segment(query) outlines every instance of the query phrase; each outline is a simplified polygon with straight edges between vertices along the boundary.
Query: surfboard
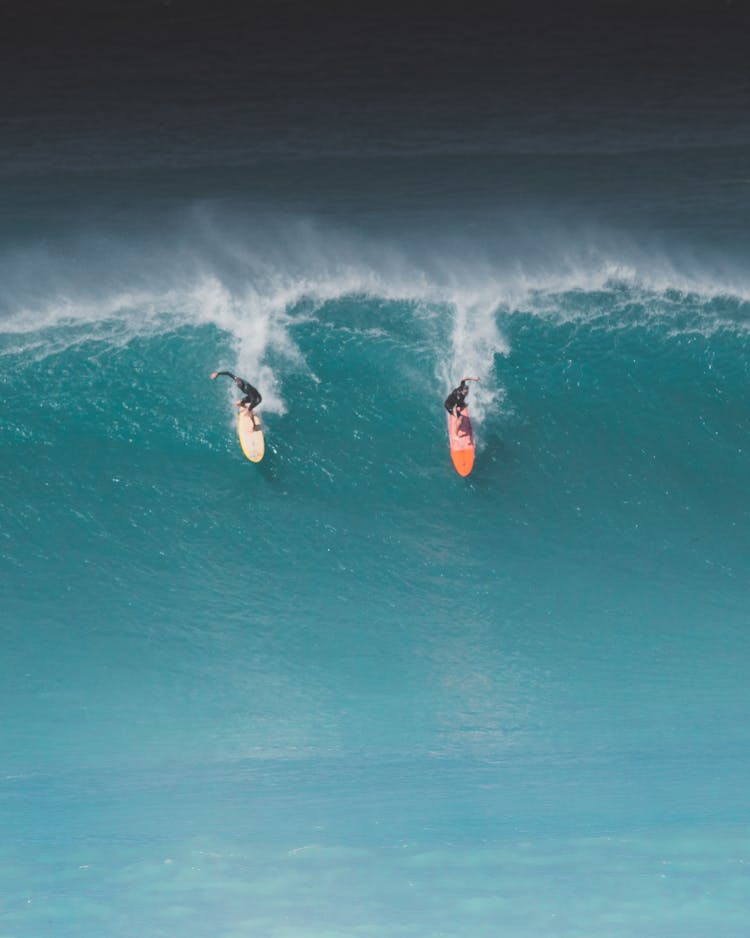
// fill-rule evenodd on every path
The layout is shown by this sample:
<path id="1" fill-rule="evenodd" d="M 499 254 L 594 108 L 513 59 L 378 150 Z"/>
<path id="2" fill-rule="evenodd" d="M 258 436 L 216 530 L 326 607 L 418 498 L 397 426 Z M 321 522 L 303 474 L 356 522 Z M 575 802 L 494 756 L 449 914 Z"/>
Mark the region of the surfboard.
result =
<path id="1" fill-rule="evenodd" d="M 474 465 L 475 449 L 472 426 L 467 409 L 464 409 L 460 418 L 456 418 L 452 413 L 448 413 L 448 430 L 451 456 L 454 467 L 460 476 L 466 477 L 470 474 Z"/>
<path id="2" fill-rule="evenodd" d="M 243 407 L 239 409 L 237 427 L 240 444 L 245 456 L 252 462 L 260 462 L 263 458 L 265 449 L 263 431 L 259 415 L 255 412 L 256 428 L 254 428 L 252 416 Z"/>

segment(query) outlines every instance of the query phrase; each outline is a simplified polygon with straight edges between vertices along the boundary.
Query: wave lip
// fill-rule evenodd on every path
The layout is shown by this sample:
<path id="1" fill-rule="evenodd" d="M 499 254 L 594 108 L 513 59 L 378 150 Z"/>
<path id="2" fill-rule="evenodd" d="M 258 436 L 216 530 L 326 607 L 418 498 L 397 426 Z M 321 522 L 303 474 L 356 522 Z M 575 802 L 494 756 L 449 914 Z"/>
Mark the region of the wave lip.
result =
<path id="1" fill-rule="evenodd" d="M 35 362 L 92 341 L 99 347 L 125 348 L 134 339 L 173 334 L 184 328 L 214 328 L 228 340 L 221 360 L 214 363 L 251 377 L 263 390 L 266 410 L 283 415 L 288 407 L 284 385 L 295 372 L 319 382 L 316 366 L 302 339 L 306 329 L 345 328 L 405 344 L 423 355 L 428 377 L 445 393 L 466 373 L 482 378 L 472 395 L 477 423 L 504 402 L 504 385 L 496 376 L 496 362 L 512 353 L 513 322 L 529 315 L 551 323 L 590 325 L 607 332 L 647 327 L 674 336 L 691 333 L 748 332 L 750 283 L 745 272 L 725 258 L 703 257 L 700 264 L 689 251 L 660 251 L 583 228 L 573 240 L 553 225 L 515 240 L 516 226 L 484 242 L 446 235 L 373 237 L 299 218 L 256 219 L 224 226 L 212 211 L 197 208 L 183 218 L 184 228 L 161 240 L 73 238 L 64 249 L 28 248 L 0 256 L 0 354 Z"/>

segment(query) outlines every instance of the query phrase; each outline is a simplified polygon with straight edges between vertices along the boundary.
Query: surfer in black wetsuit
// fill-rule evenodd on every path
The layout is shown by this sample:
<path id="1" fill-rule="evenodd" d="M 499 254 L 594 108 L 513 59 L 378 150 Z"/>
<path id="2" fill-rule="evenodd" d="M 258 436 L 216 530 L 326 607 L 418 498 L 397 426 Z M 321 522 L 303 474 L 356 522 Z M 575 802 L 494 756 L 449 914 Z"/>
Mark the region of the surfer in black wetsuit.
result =
<path id="1" fill-rule="evenodd" d="M 240 390 L 245 396 L 236 402 L 236 406 L 245 407 L 252 419 L 254 428 L 258 427 L 253 409 L 261 403 L 262 397 L 259 391 L 252 385 L 228 371 L 212 372 L 211 377 L 212 380 L 221 375 L 229 376 Z"/>
<path id="2" fill-rule="evenodd" d="M 444 402 L 444 406 L 449 413 L 455 415 L 457 419 L 461 418 L 462 414 L 466 407 L 466 399 L 469 389 L 466 381 L 478 381 L 479 379 L 475 377 L 463 377 L 458 387 L 454 388 Z"/>

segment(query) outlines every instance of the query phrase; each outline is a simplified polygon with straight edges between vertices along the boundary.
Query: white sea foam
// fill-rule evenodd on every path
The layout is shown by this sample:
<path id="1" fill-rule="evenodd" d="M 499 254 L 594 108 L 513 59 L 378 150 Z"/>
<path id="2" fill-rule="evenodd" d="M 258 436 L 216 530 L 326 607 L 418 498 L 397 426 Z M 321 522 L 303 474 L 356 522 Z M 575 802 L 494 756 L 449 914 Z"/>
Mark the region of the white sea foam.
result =
<path id="1" fill-rule="evenodd" d="M 137 336 L 165 333 L 184 326 L 211 324 L 233 337 L 236 361 L 217 363 L 217 367 L 233 367 L 263 386 L 268 409 L 284 411 L 281 378 L 270 362 L 284 360 L 293 368 L 308 368 L 293 333 L 303 319 L 319 315 L 325 303 L 352 295 L 413 303 L 412 314 L 423 319 L 427 339 L 434 351 L 434 375 L 447 391 L 464 374 L 483 378 L 472 395 L 478 420 L 502 392 L 491 383 L 495 356 L 510 352 L 500 324 L 518 311 L 558 321 L 601 319 L 607 329 L 652 321 L 679 330 L 747 329 L 746 316 L 724 317 L 707 308 L 707 300 L 730 296 L 739 304 L 750 302 L 750 280 L 744 271 L 721 258 L 698 258 L 688 250 L 668 252 L 657 245 L 642 245 L 600 232 L 542 231 L 532 243 L 527 233 L 516 248 L 507 234 L 492 241 L 402 235 L 383 238 L 334 230 L 307 221 L 279 220 L 229 232 L 206 213 L 195 210 L 185 231 L 159 244 L 79 238 L 62 249 L 34 248 L 0 257 L 0 330 L 4 353 L 28 352 L 34 360 L 90 339 L 120 345 Z M 562 298 L 578 290 L 585 295 L 603 291 L 623 295 L 609 304 L 562 302 Z M 696 297 L 686 318 L 677 319 L 673 294 Z"/>

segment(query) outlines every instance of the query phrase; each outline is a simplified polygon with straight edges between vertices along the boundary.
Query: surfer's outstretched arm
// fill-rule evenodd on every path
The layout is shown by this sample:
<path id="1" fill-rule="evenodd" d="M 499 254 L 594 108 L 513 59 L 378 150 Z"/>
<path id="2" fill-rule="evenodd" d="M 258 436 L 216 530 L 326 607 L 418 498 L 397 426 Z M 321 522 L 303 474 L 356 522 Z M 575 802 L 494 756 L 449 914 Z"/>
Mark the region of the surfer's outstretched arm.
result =
<path id="1" fill-rule="evenodd" d="M 478 382 L 480 380 L 479 377 L 471 377 L 467 376 L 462 378 L 461 381 L 463 383 L 467 381 L 476 381 Z"/>
<path id="2" fill-rule="evenodd" d="M 211 374 L 211 380 L 215 379 L 219 376 L 224 375 L 229 376 L 233 380 L 235 380 L 235 376 L 231 372 L 225 371 L 221 371 L 219 372 L 215 372 Z"/>

